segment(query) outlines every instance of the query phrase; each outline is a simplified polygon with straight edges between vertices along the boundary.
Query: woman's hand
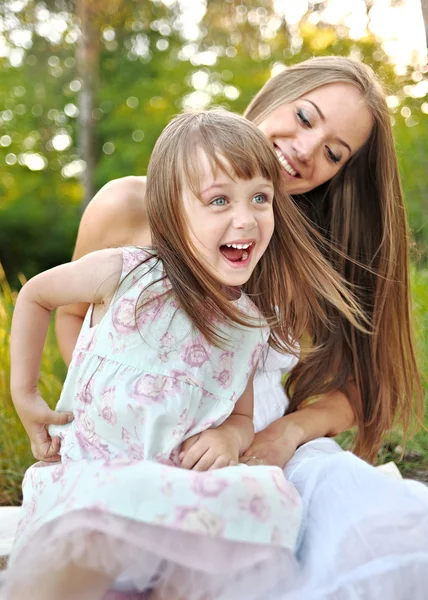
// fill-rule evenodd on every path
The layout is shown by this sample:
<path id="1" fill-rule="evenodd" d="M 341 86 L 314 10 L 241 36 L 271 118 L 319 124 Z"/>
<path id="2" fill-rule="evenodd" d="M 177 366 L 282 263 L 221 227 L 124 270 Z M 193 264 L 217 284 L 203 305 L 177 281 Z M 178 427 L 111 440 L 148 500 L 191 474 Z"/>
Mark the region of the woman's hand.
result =
<path id="1" fill-rule="evenodd" d="M 240 457 L 240 462 L 250 465 L 275 465 L 283 469 L 298 447 L 303 441 L 304 434 L 302 428 L 294 420 L 294 414 L 290 414 L 275 421 L 265 429 L 255 434 L 254 441 L 245 453 Z"/>
<path id="2" fill-rule="evenodd" d="M 256 434 L 253 443 L 241 457 L 241 462 L 251 465 L 263 464 L 274 465 L 284 468 L 298 447 L 305 443 L 320 437 L 333 437 L 355 425 L 355 416 L 350 402 L 342 391 L 332 391 L 325 395 L 315 402 L 301 408 L 294 412 L 279 419 L 260 432 Z"/>
<path id="3" fill-rule="evenodd" d="M 37 460 L 48 462 L 56 462 L 60 460 L 59 450 L 60 448 L 60 441 L 59 437 L 52 438 L 47 429 L 47 425 L 52 424 L 59 425 L 63 425 L 73 420 L 73 414 L 68 412 L 59 412 L 51 410 L 47 404 L 38 393 L 32 393 L 18 398 L 14 397 L 14 402 L 16 410 L 30 439 L 32 453 Z"/>

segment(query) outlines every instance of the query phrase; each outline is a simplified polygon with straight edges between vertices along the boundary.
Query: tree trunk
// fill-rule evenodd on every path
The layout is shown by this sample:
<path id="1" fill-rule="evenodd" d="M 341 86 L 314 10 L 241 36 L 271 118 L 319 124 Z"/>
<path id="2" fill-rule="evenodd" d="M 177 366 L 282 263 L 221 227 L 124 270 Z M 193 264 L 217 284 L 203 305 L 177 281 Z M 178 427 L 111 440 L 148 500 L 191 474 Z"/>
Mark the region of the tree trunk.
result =
<path id="1" fill-rule="evenodd" d="M 426 37 L 426 41 L 428 46 L 428 0 L 421 0 L 422 11 L 424 22 Z"/>
<path id="2" fill-rule="evenodd" d="M 82 202 L 82 212 L 95 194 L 95 169 L 97 160 L 95 134 L 95 121 L 93 115 L 93 111 L 95 107 L 98 89 L 99 71 L 100 36 L 98 21 L 95 17 L 94 10 L 94 4 L 89 0 L 76 0 L 76 14 L 80 23 L 80 36 L 76 53 L 77 70 L 82 84 L 79 96 L 79 145 L 81 157 L 85 163 L 86 167 L 82 177 L 84 186 L 84 198 Z"/>

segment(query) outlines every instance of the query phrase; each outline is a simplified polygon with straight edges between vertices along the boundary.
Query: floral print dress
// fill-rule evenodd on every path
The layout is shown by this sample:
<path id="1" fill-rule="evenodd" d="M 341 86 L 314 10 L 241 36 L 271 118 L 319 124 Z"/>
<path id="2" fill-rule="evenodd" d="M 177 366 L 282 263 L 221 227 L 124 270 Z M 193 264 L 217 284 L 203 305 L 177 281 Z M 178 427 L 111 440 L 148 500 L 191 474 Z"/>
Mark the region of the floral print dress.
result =
<path id="1" fill-rule="evenodd" d="M 303 512 L 298 494 L 276 466 L 236 466 L 200 473 L 179 468 L 178 453 L 184 439 L 220 424 L 230 415 L 267 343 L 268 328 L 221 327 L 228 341 L 224 349 L 213 347 L 192 325 L 172 294 L 161 300 L 158 293 L 170 289 L 161 262 L 139 247 L 122 249 L 123 265 L 120 287 L 99 324 L 92 327 L 92 306 L 87 313 L 57 408 L 74 411 L 74 421 L 68 425 L 52 426 L 49 433 L 61 436 L 61 463 L 53 464 L 39 462 L 28 469 L 23 484 L 23 516 L 10 563 L 10 579 L 14 573 L 22 580 L 22 565 L 25 560 L 25 576 L 34 578 L 44 569 L 65 564 L 72 552 L 74 559 L 115 574 L 126 573 L 132 589 L 145 590 L 161 585 L 177 585 L 186 598 L 262 598 L 266 589 L 295 568 L 294 557 Z M 244 294 L 235 303 L 244 313 L 259 319 L 257 309 Z M 142 291 L 144 300 L 152 300 L 144 310 L 136 311 Z"/>

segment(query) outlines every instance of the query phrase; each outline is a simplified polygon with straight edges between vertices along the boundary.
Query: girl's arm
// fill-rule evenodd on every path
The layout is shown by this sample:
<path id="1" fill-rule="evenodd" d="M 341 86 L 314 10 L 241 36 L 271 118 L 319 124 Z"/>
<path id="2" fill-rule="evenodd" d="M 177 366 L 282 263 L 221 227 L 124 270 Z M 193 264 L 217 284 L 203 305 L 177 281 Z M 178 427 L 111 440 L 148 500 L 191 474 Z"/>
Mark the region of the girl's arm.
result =
<path id="1" fill-rule="evenodd" d="M 111 249 L 92 253 L 75 262 L 64 264 L 39 274 L 25 284 L 18 296 L 13 316 L 11 335 L 11 393 L 35 391 L 37 385 L 42 354 L 52 310 L 57 307 L 73 303 L 84 302 L 97 304 L 102 303 L 113 294 L 119 282 L 122 266 L 122 252 L 118 249 Z"/>
<path id="2" fill-rule="evenodd" d="M 33 452 L 40 459 L 50 458 L 54 459 L 59 447 L 59 443 L 52 445 L 52 441 L 46 433 L 45 422 L 40 422 L 40 416 L 46 413 L 48 407 L 37 391 L 42 354 L 52 310 L 57 307 L 73 302 L 82 302 L 104 304 L 108 301 L 118 285 L 122 268 L 122 255 L 119 249 L 101 251 L 88 255 L 76 262 L 59 266 L 38 275 L 25 284 L 18 296 L 13 316 L 11 335 L 11 395 L 17 411 L 30 438 Z"/>
<path id="3" fill-rule="evenodd" d="M 144 203 L 145 189 L 145 177 L 126 177 L 108 183 L 97 193 L 84 212 L 80 225 L 72 261 L 74 261 L 91 252 L 111 247 L 124 246 L 133 244 L 142 246 L 150 244 L 150 237 Z M 56 314 L 56 334 L 61 353 L 65 362 L 69 364 L 88 306 L 88 303 L 75 303 L 59 308 Z"/>
<path id="4" fill-rule="evenodd" d="M 182 468 L 204 471 L 237 464 L 239 456 L 248 448 L 254 438 L 253 413 L 253 382 L 255 370 L 253 371 L 243 393 L 236 403 L 233 412 L 219 427 L 207 429 L 201 433 L 190 438 L 183 443 L 179 457 L 181 461 Z"/>
<path id="5" fill-rule="evenodd" d="M 254 439 L 254 426 L 253 422 L 254 400 L 253 384 L 255 372 L 255 369 L 250 377 L 246 388 L 236 403 L 232 414 L 216 430 L 235 438 L 235 443 L 238 450 L 238 457 L 242 455 L 250 446 Z"/>
<path id="6" fill-rule="evenodd" d="M 323 396 L 315 402 L 302 408 L 275 421 L 265 429 L 256 434 L 253 442 L 244 455 L 245 457 L 256 456 L 266 464 L 277 465 L 283 469 L 300 445 L 320 437 L 332 437 L 354 426 L 356 422 L 354 412 L 348 399 L 340 390 Z M 243 462 L 247 462 L 246 458 Z"/>

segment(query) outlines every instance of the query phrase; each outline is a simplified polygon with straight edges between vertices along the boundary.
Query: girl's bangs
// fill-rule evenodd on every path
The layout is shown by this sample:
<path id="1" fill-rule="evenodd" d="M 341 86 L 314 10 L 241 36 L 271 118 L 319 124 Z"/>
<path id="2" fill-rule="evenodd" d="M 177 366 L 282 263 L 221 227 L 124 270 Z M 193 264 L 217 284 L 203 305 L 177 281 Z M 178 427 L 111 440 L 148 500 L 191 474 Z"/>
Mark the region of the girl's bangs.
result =
<path id="1" fill-rule="evenodd" d="M 203 131 L 198 131 L 196 136 L 191 134 L 192 139 L 186 140 L 180 153 L 181 159 L 181 171 L 184 177 L 181 184 L 186 184 L 195 196 L 199 196 L 201 189 L 201 178 L 200 157 L 201 153 L 206 155 L 214 175 L 221 172 L 234 179 L 249 180 L 259 176 L 272 182 L 275 186 L 280 180 L 280 167 L 277 159 L 272 151 L 257 139 L 248 140 L 248 144 L 244 144 L 242 136 L 234 136 L 234 132 L 229 132 L 229 139 L 225 140 L 218 136 L 214 144 Z M 246 146 L 254 148 L 253 144 L 259 142 L 257 154 L 253 150 L 247 151 Z"/>

